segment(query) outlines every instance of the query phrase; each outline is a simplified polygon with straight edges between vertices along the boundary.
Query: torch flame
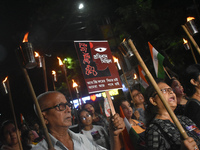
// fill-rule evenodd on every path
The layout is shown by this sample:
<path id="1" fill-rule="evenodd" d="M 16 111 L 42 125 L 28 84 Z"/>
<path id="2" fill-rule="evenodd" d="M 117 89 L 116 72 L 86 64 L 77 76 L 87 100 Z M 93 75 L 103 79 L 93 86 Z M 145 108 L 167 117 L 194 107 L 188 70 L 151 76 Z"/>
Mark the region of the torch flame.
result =
<path id="1" fill-rule="evenodd" d="M 116 64 L 118 61 L 118 59 L 117 58 L 113 56 L 113 59 Z"/>
<path id="2" fill-rule="evenodd" d="M 62 59 L 61 61 L 60 57 L 57 57 L 58 61 L 59 61 L 59 65 L 62 66 L 63 64 Z"/>
<path id="3" fill-rule="evenodd" d="M 27 32 L 24 36 L 23 43 L 26 42 L 28 42 L 28 36 L 29 32 Z"/>
<path id="4" fill-rule="evenodd" d="M 134 72 L 133 77 L 134 80 L 137 79 L 137 73 L 136 75 Z"/>
<path id="5" fill-rule="evenodd" d="M 73 88 L 78 87 L 78 84 L 72 79 L 73 84 Z"/>
<path id="6" fill-rule="evenodd" d="M 4 84 L 7 80 L 8 78 L 8 75 L 3 81 Z"/>
<path id="7" fill-rule="evenodd" d="M 40 56 L 38 52 L 33 52 L 35 53 L 35 57 L 39 57 Z"/>
<path id="8" fill-rule="evenodd" d="M 184 45 L 185 44 L 189 42 L 187 40 L 183 38 Z"/>
<path id="9" fill-rule="evenodd" d="M 187 22 L 196 18 L 193 17 L 187 17 Z"/>
<path id="10" fill-rule="evenodd" d="M 56 71 L 52 70 L 52 75 L 56 75 Z"/>
<path id="11" fill-rule="evenodd" d="M 126 40 L 126 38 L 124 38 L 123 41 L 124 43 Z"/>

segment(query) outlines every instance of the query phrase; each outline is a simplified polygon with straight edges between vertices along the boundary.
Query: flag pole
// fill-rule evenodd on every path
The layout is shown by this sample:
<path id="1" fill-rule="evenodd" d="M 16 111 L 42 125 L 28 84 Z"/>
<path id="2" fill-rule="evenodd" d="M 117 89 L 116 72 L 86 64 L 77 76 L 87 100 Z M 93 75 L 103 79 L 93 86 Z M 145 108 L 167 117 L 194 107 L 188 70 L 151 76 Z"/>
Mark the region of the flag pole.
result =
<path id="1" fill-rule="evenodd" d="M 187 139 L 188 137 L 187 133 L 185 131 L 178 120 L 174 113 L 165 99 L 160 89 L 155 81 L 153 77 L 149 71 L 141 57 L 138 52 L 136 48 L 131 39 L 130 40 L 129 38 L 128 43 L 130 46 L 132 50 L 139 62 L 141 66 L 145 72 L 149 79 L 152 84 L 157 92 L 162 102 L 172 119 L 175 124 L 179 130 L 184 139 Z"/>
<path id="2" fill-rule="evenodd" d="M 185 26 L 186 25 L 182 25 L 182 27 L 190 39 L 194 46 L 197 50 L 200 55 L 200 49 L 198 45 L 194 39 L 189 32 Z"/>
<path id="3" fill-rule="evenodd" d="M 171 77 L 164 66 L 163 67 L 163 68 L 165 72 L 169 78 L 170 80 L 171 78 Z"/>
<path id="4" fill-rule="evenodd" d="M 9 82 L 9 79 L 7 79 L 6 83 L 8 92 L 9 100 L 12 112 L 14 120 L 15 126 L 17 130 L 16 129 L 17 137 L 19 144 L 20 150 L 23 150 L 21 141 L 20 138 L 21 140 L 19 133 L 18 127 L 15 114 L 13 103 L 11 93 Z"/>

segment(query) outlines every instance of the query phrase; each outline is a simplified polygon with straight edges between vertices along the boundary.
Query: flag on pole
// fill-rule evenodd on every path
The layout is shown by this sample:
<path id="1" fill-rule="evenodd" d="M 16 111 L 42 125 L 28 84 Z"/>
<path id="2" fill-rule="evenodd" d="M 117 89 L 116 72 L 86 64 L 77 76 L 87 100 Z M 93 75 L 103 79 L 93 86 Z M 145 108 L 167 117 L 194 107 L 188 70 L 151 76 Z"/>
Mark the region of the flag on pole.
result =
<path id="1" fill-rule="evenodd" d="M 120 105 L 120 115 L 124 120 L 125 125 L 125 129 L 123 131 L 123 137 L 125 148 L 125 150 L 132 150 L 137 149 L 137 145 L 139 141 L 139 136 L 132 127 L 131 125 L 125 116 L 121 107 Z"/>
<path id="2" fill-rule="evenodd" d="M 165 77 L 165 73 L 163 68 L 163 64 L 164 56 L 161 55 L 150 43 L 149 41 L 148 43 L 151 55 L 153 62 L 154 67 L 157 78 L 159 78 L 164 79 Z"/>
<path id="3" fill-rule="evenodd" d="M 21 124 L 25 123 L 25 121 L 24 117 L 20 112 L 20 116 Z"/>
<path id="4" fill-rule="evenodd" d="M 108 99 L 106 98 L 104 98 L 104 107 L 105 113 L 107 117 L 110 117 L 111 111 L 110 104 L 109 106 Z"/>
<path id="5" fill-rule="evenodd" d="M 142 69 L 140 65 L 138 65 L 139 79 L 139 81 L 143 88 L 146 89 L 149 85 L 145 77 L 146 74 L 145 73 L 143 69 Z"/>

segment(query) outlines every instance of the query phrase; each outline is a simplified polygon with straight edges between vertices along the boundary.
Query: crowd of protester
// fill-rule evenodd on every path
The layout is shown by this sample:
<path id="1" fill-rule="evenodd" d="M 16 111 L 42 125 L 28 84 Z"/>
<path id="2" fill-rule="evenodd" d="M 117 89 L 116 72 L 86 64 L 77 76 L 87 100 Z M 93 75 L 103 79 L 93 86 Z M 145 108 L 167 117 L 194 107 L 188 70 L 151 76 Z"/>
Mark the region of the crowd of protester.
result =
<path id="1" fill-rule="evenodd" d="M 72 132 L 69 127 L 72 125 L 72 120 L 70 104 L 68 103 L 63 94 L 56 91 L 45 92 L 38 96 L 38 102 L 41 108 L 44 119 L 48 129 L 50 138 L 52 142 L 54 149 L 59 150 L 83 149 L 84 150 L 102 150 L 106 149 L 117 150 L 133 149 L 145 150 L 183 150 L 187 149 L 192 150 L 196 150 L 200 149 L 200 83 L 200 65 L 196 64 L 186 68 L 181 81 L 178 77 L 174 77 L 163 79 L 156 79 L 156 82 L 170 108 L 175 114 L 178 120 L 188 136 L 188 138 L 184 139 L 164 105 L 153 85 L 150 83 L 146 90 L 142 93 L 137 84 L 131 88 L 131 92 L 132 96 L 127 96 L 127 98 L 121 99 L 115 107 L 118 112 L 109 118 L 106 118 L 105 115 L 97 112 L 93 103 L 87 103 L 82 106 L 82 109 L 79 109 L 76 117 L 79 129 L 77 133 Z M 44 134 L 38 123 L 34 123 L 30 125 L 24 123 L 20 125 L 18 130 L 15 125 L 11 120 L 7 120 L 2 123 L 0 131 L 1 150 L 16 150 L 20 149 L 20 142 L 24 150 L 43 150 L 48 149 L 48 144 L 45 139 Z M 129 141 L 122 137 L 127 127 L 123 115 L 129 123 L 129 124 L 138 136 L 137 143 L 132 142 L 132 147 L 126 145 Z M 17 136 L 17 131 L 19 131 L 20 139 Z"/>

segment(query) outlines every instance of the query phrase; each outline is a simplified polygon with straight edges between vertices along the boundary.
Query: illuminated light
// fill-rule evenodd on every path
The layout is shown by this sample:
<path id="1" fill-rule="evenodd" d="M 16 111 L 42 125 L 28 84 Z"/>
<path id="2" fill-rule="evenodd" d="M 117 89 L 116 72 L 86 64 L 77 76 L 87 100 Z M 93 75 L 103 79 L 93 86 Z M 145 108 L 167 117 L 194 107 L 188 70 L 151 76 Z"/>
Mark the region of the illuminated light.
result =
<path id="1" fill-rule="evenodd" d="M 8 75 L 3 81 L 2 83 L 6 94 L 8 93 L 8 92 L 5 82 L 7 81 L 8 77 Z"/>
<path id="2" fill-rule="evenodd" d="M 182 44 L 185 44 L 189 42 L 187 40 L 183 38 L 183 42 L 185 43 Z"/>
<path id="3" fill-rule="evenodd" d="M 29 32 L 27 32 L 24 36 L 23 43 L 26 42 L 28 42 L 28 36 Z"/>
<path id="4" fill-rule="evenodd" d="M 53 69 L 52 71 L 52 75 L 56 75 L 56 73 Z"/>
<path id="5" fill-rule="evenodd" d="M 119 60 L 115 57 L 113 56 L 114 63 L 117 63 L 118 69 L 121 70 L 121 65 L 120 67 Z"/>
<path id="6" fill-rule="evenodd" d="M 91 95 L 90 98 L 93 102 L 94 101 L 96 100 L 96 95 Z"/>
<path id="7" fill-rule="evenodd" d="M 62 66 L 63 64 L 62 59 L 61 61 L 60 57 L 57 57 L 58 61 L 59 61 L 59 65 Z"/>
<path id="8" fill-rule="evenodd" d="M 7 81 L 8 77 L 8 76 L 1 82 L 5 83 Z"/>
<path id="9" fill-rule="evenodd" d="M 39 57 L 40 56 L 38 52 L 33 52 L 35 53 L 35 57 Z"/>
<path id="10" fill-rule="evenodd" d="M 110 90 L 109 92 L 110 96 L 114 96 L 119 95 L 119 93 L 118 89 L 113 89 L 115 90 Z M 106 97 L 106 93 L 104 92 L 103 91 L 102 95 L 105 99 Z"/>
<path id="11" fill-rule="evenodd" d="M 83 9 L 84 7 L 83 3 L 79 4 L 79 9 Z"/>
<path id="12" fill-rule="evenodd" d="M 137 74 L 135 72 L 133 75 L 133 79 L 136 80 L 137 78 Z"/>
<path id="13" fill-rule="evenodd" d="M 126 40 L 126 38 L 124 38 L 123 41 L 124 43 Z"/>
<path id="14" fill-rule="evenodd" d="M 73 88 L 79 87 L 78 86 L 78 84 L 72 79 L 73 84 Z"/>
<path id="15" fill-rule="evenodd" d="M 194 17 L 187 17 L 187 22 L 188 22 L 195 19 Z"/>

